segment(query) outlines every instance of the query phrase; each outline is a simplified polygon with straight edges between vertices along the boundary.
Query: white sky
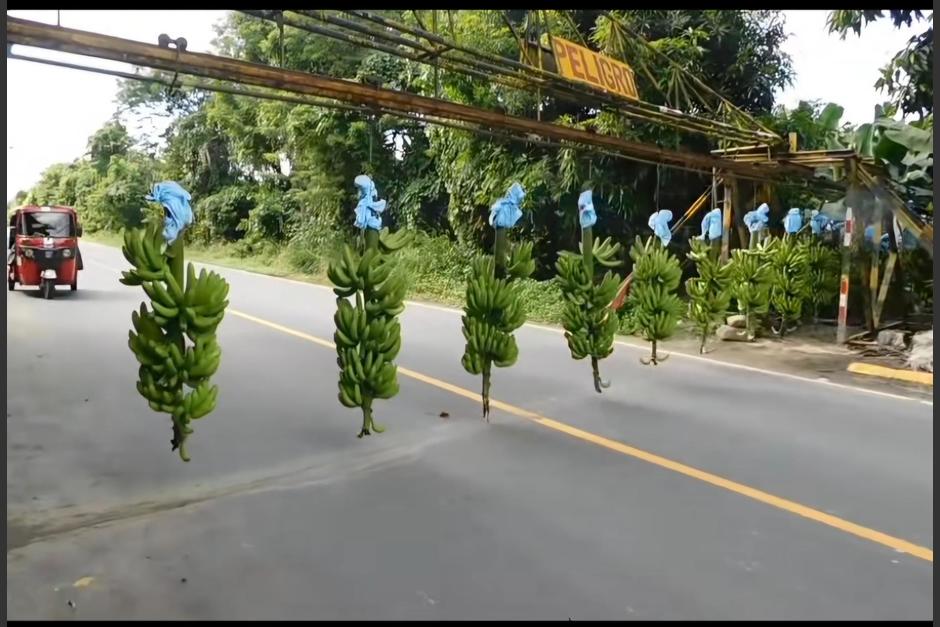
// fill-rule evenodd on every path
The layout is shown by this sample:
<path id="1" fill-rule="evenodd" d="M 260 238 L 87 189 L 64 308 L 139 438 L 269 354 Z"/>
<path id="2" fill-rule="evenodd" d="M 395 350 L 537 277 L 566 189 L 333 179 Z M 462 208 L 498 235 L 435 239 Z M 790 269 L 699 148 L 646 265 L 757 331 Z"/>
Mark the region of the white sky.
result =
<path id="1" fill-rule="evenodd" d="M 37 183 L 42 171 L 55 162 L 70 162 L 84 153 L 88 137 L 114 114 L 118 82 L 116 78 L 17 60 L 7 60 L 7 199 Z M 898 30 L 886 19 L 870 24 L 858 38 L 852 33 L 843 41 L 827 34 L 825 26 L 827 10 L 798 11 L 785 11 L 787 32 L 792 34 L 783 48 L 793 59 L 796 76 L 794 84 L 779 95 L 778 102 L 793 108 L 801 99 L 837 102 L 846 108 L 843 120 L 858 124 L 871 120 L 875 105 L 886 99 L 873 88 L 879 70 L 924 24 Z M 64 10 L 60 13 L 62 26 L 155 43 L 160 33 L 186 37 L 189 51 L 208 52 L 215 34 L 212 26 L 224 18 L 226 11 L 137 10 L 133 11 L 85 10 Z M 10 16 L 55 24 L 58 15 L 52 10 L 8 10 Z M 34 56 L 64 59 L 70 55 L 18 47 L 13 52 Z M 80 64 L 128 70 L 128 65 L 81 58 Z"/>

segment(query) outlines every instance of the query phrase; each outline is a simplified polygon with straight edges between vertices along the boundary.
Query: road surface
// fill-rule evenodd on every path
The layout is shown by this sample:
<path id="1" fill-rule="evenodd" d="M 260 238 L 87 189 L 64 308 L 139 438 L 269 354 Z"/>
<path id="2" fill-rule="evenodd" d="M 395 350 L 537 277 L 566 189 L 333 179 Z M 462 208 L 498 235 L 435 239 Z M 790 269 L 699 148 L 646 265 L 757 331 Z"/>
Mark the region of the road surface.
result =
<path id="1" fill-rule="evenodd" d="M 24 290 L 8 294 L 8 611 L 11 619 L 793 619 L 932 619 L 933 469 L 932 404 L 676 356 L 657 368 L 639 365 L 640 350 L 620 345 L 602 368 L 614 385 L 601 396 L 593 392 L 589 364 L 572 360 L 559 333 L 531 326 L 519 330 L 520 360 L 512 369 L 494 371 L 492 423 L 480 419 L 479 381 L 461 369 L 460 315 L 440 308 L 410 304 L 403 316 L 401 393 L 375 407 L 387 433 L 357 440 L 360 417 L 336 402 L 336 357 L 330 346 L 334 300 L 325 288 L 226 269 L 232 308 L 219 329 L 224 358 L 216 379 L 221 389 L 218 410 L 196 423 L 186 465 L 170 450 L 170 420 L 151 411 L 134 390 L 137 366 L 126 344 L 131 312 L 145 295 L 116 281 L 126 263 L 117 249 L 86 243 L 79 291 L 47 302 Z"/>

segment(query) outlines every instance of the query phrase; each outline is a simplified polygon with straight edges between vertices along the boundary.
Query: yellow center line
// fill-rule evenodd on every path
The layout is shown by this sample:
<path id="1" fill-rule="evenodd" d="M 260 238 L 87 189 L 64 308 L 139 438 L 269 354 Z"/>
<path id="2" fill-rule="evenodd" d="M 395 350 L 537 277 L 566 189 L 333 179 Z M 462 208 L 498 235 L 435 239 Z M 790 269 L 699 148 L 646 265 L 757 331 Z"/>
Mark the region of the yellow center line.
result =
<path id="1" fill-rule="evenodd" d="M 567 435 L 709 484 L 873 542 L 933 563 L 932 549 L 874 530 L 795 502 L 684 464 L 575 427 L 501 401 L 491 400 L 490 406 Z M 335 348 L 335 343 L 237 310 L 228 309 L 227 313 L 307 341 L 329 348 Z M 397 371 L 405 376 L 471 400 L 479 400 L 479 394 L 439 379 L 400 366 Z"/>

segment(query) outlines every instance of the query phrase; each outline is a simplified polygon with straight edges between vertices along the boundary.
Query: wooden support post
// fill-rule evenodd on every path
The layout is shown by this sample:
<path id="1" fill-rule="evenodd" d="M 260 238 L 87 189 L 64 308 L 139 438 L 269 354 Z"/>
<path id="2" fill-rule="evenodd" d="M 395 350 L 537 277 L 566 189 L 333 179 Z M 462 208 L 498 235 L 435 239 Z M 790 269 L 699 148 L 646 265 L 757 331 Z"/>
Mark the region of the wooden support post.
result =
<path id="1" fill-rule="evenodd" d="M 879 326 L 884 306 L 892 277 L 895 269 L 898 253 L 892 250 L 888 256 L 881 283 L 880 290 L 875 301 L 872 313 L 873 324 L 876 330 Z"/>
<path id="2" fill-rule="evenodd" d="M 717 169 L 713 167 L 712 172 L 711 199 L 712 201 L 710 210 L 714 209 L 718 207 L 718 180 Z"/>
<path id="3" fill-rule="evenodd" d="M 878 322 L 875 311 L 878 295 L 880 263 L 880 255 L 882 231 L 881 219 L 874 221 L 873 228 L 873 236 L 869 276 L 869 306 L 871 309 L 870 315 L 866 317 L 869 322 L 869 331 L 876 331 Z"/>
<path id="4" fill-rule="evenodd" d="M 788 137 L 789 141 L 789 149 L 791 153 L 796 153 L 798 150 L 798 136 L 796 132 L 790 132 Z"/>
<path id="5" fill-rule="evenodd" d="M 852 207 L 847 207 L 846 214 L 845 229 L 842 246 L 842 260 L 839 301 L 837 343 L 844 344 L 847 339 L 847 316 L 851 263 L 851 250 L 854 226 L 853 211 Z"/>
<path id="6" fill-rule="evenodd" d="M 733 202 L 734 190 L 736 186 L 736 180 L 727 176 L 724 188 L 724 201 L 722 227 L 722 238 L 720 258 L 721 262 L 725 263 L 728 261 L 730 253 L 730 240 L 732 221 Z"/>
<path id="7" fill-rule="evenodd" d="M 737 228 L 738 234 L 738 248 L 747 248 L 750 244 L 750 237 L 747 228 L 744 224 L 744 214 L 748 212 L 748 207 L 754 208 L 753 198 L 749 198 L 743 202 L 740 200 L 745 197 L 736 178 L 734 184 L 734 207 L 738 207 L 738 215 L 730 217 L 732 222 Z M 753 185 L 750 190 L 753 192 Z"/>
<path id="8" fill-rule="evenodd" d="M 891 241 L 891 251 L 897 255 L 894 267 L 894 274 L 898 283 L 901 287 L 902 309 L 901 314 L 902 320 L 906 320 L 912 304 L 911 293 L 907 288 L 905 278 L 904 265 L 901 258 L 901 252 L 903 248 L 902 228 L 899 219 L 895 216 L 892 220 Z"/>

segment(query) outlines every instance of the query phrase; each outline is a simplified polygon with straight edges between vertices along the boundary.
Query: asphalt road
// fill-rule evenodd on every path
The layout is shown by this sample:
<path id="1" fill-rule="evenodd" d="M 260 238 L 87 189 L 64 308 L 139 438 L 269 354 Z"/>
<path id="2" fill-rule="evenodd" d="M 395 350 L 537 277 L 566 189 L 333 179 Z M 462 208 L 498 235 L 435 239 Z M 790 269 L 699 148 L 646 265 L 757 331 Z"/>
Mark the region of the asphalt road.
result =
<path id="1" fill-rule="evenodd" d="M 572 361 L 560 334 L 529 326 L 518 331 L 521 355 L 516 367 L 494 373 L 492 423 L 481 421 L 477 381 L 459 363 L 463 342 L 456 312 L 412 304 L 403 315 L 401 393 L 375 410 L 387 433 L 358 440 L 359 415 L 336 402 L 336 361 L 329 343 L 335 304 L 328 289 L 226 269 L 232 307 L 221 327 L 220 403 L 216 411 L 196 424 L 187 465 L 170 452 L 170 419 L 150 411 L 135 390 L 136 364 L 126 344 L 131 312 L 145 295 L 116 281 L 125 264 L 119 250 L 86 243 L 79 291 L 46 302 L 27 290 L 8 294 L 7 486 L 8 502 L 7 605 L 10 619 L 728 619 L 933 619 L 933 407 L 925 402 L 728 367 L 677 355 L 657 368 L 639 365 L 640 350 L 620 345 L 602 368 L 614 385 L 601 396 L 592 391 L 589 363 Z"/>

